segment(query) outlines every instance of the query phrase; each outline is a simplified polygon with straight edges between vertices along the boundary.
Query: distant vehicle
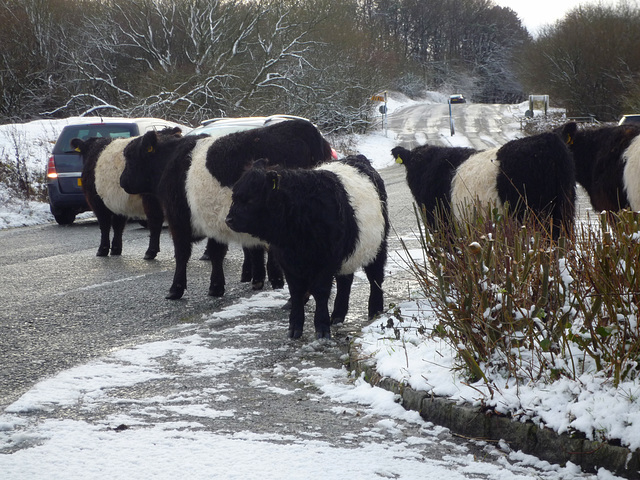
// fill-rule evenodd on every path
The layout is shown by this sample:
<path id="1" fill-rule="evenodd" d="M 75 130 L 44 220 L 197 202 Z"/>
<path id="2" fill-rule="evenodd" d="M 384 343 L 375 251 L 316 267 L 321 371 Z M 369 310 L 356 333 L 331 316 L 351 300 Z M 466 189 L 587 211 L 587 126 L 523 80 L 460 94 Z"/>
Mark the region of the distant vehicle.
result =
<path id="1" fill-rule="evenodd" d="M 454 94 L 449 97 L 449 103 L 452 104 L 457 104 L 466 103 L 466 100 L 463 95 L 459 94 Z"/>
<path id="2" fill-rule="evenodd" d="M 628 115 L 623 115 L 618 124 L 618 125 L 635 124 L 640 124 L 640 114 L 630 114 Z"/>
<path id="3" fill-rule="evenodd" d="M 77 214 L 90 210 L 85 198 L 81 184 L 82 156 L 70 146 L 70 141 L 74 138 L 87 139 L 92 137 L 115 138 L 126 138 L 139 135 L 151 130 L 160 130 L 166 127 L 180 126 L 183 130 L 189 128 L 182 125 L 156 118 L 141 118 L 87 117 L 83 123 L 70 124 L 64 127 L 58 138 L 48 161 L 47 176 L 47 184 L 50 209 L 57 223 L 61 225 L 67 225 L 73 223 Z"/>

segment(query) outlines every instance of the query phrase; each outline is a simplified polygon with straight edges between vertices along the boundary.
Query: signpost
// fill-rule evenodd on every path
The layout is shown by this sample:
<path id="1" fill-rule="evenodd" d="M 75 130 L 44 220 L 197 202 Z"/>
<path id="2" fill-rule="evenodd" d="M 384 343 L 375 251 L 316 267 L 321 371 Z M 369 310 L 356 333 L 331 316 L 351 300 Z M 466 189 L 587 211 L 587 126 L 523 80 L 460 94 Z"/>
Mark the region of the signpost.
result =
<path id="1" fill-rule="evenodd" d="M 450 126 L 450 131 L 452 137 L 455 133 L 454 120 L 452 116 L 452 108 L 451 99 L 450 97 L 448 102 L 449 106 L 449 110 Z"/>
<path id="2" fill-rule="evenodd" d="M 372 101 L 379 102 L 384 102 L 384 105 L 379 106 L 379 112 L 381 113 L 382 117 L 382 128 L 384 132 L 385 126 L 385 122 L 387 115 L 387 91 L 385 91 L 382 95 L 378 94 L 379 95 L 373 95 L 371 98 Z"/>

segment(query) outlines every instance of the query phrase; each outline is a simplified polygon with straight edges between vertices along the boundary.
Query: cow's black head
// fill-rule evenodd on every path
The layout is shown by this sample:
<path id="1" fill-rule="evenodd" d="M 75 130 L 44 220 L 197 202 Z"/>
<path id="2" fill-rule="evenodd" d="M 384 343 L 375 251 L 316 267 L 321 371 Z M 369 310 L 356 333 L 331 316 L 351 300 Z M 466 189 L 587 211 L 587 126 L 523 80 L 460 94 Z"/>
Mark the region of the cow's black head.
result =
<path id="1" fill-rule="evenodd" d="M 110 141 L 110 139 L 99 137 L 91 137 L 91 138 L 84 140 L 78 138 L 74 138 L 70 141 L 70 145 L 73 150 L 79 153 L 83 159 L 84 164 L 91 155 L 95 159 Z"/>
<path id="2" fill-rule="evenodd" d="M 397 163 L 406 165 L 409 164 L 412 158 L 412 152 L 405 148 L 400 146 L 397 146 L 392 149 L 391 153 Z"/>
<path id="3" fill-rule="evenodd" d="M 124 151 L 125 163 L 125 168 L 120 179 L 120 185 L 126 192 L 130 194 L 153 193 L 157 185 L 158 171 L 158 134 L 154 131 L 149 131 L 143 135 L 132 140 L 126 147 Z"/>
<path id="4" fill-rule="evenodd" d="M 267 162 L 262 159 L 255 162 L 234 185 L 232 193 L 232 204 L 225 223 L 234 231 L 250 234 L 268 242 L 269 232 L 272 226 L 272 215 L 269 207 L 273 197 L 280 187 L 280 177 L 276 170 L 267 169 Z"/>
<path id="5" fill-rule="evenodd" d="M 553 130 L 571 150 L 574 145 L 575 136 L 578 130 L 578 125 L 574 122 L 569 122 Z"/>

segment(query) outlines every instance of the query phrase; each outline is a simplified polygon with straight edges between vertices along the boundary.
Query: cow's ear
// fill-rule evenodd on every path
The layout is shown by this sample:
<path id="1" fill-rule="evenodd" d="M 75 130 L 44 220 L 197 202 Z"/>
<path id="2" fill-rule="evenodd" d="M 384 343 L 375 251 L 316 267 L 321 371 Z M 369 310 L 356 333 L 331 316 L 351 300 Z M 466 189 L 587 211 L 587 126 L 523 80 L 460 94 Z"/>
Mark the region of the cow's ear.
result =
<path id="1" fill-rule="evenodd" d="M 84 146 L 84 142 L 81 139 L 77 138 L 73 138 L 70 142 L 71 147 L 77 152 L 81 153 Z"/>
<path id="2" fill-rule="evenodd" d="M 411 155 L 410 151 L 402 147 L 397 147 L 393 148 L 391 152 L 393 157 L 395 158 L 396 162 L 400 164 L 405 163 L 409 160 L 410 160 Z"/>
<path id="3" fill-rule="evenodd" d="M 280 186 L 280 176 L 277 172 L 273 171 L 268 171 L 267 174 L 267 185 L 268 183 L 270 189 L 275 191 L 279 190 Z"/>
<path id="4" fill-rule="evenodd" d="M 570 122 L 566 123 L 562 129 L 561 136 L 562 140 L 568 145 L 572 145 L 574 140 L 575 134 L 578 128 L 576 122 Z"/>
<path id="5" fill-rule="evenodd" d="M 155 131 L 146 132 L 142 138 L 142 146 L 143 152 L 152 153 L 156 151 L 158 140 L 157 135 Z"/>

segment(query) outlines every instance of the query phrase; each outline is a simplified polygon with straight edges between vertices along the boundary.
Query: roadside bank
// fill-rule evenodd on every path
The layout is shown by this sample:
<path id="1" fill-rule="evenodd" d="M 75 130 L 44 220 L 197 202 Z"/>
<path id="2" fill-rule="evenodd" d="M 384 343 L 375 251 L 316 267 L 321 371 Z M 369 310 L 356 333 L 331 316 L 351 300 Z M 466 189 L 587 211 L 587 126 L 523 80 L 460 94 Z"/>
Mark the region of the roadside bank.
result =
<path id="1" fill-rule="evenodd" d="M 595 473 L 601 468 L 631 480 L 640 479 L 640 452 L 609 443 L 592 441 L 581 435 L 559 434 L 548 428 L 540 428 L 530 421 L 521 422 L 488 410 L 457 403 L 446 398 L 435 396 L 424 391 L 416 390 L 407 385 L 378 373 L 375 363 L 364 357 L 356 344 L 351 340 L 349 351 L 349 369 L 357 376 L 363 375 L 368 383 L 392 392 L 400 396 L 402 405 L 405 409 L 418 412 L 424 420 L 447 428 L 456 435 L 475 440 L 495 442 L 505 441 L 512 450 L 518 450 L 554 464 L 564 465 L 570 462 L 579 466 L 585 473 Z"/>

